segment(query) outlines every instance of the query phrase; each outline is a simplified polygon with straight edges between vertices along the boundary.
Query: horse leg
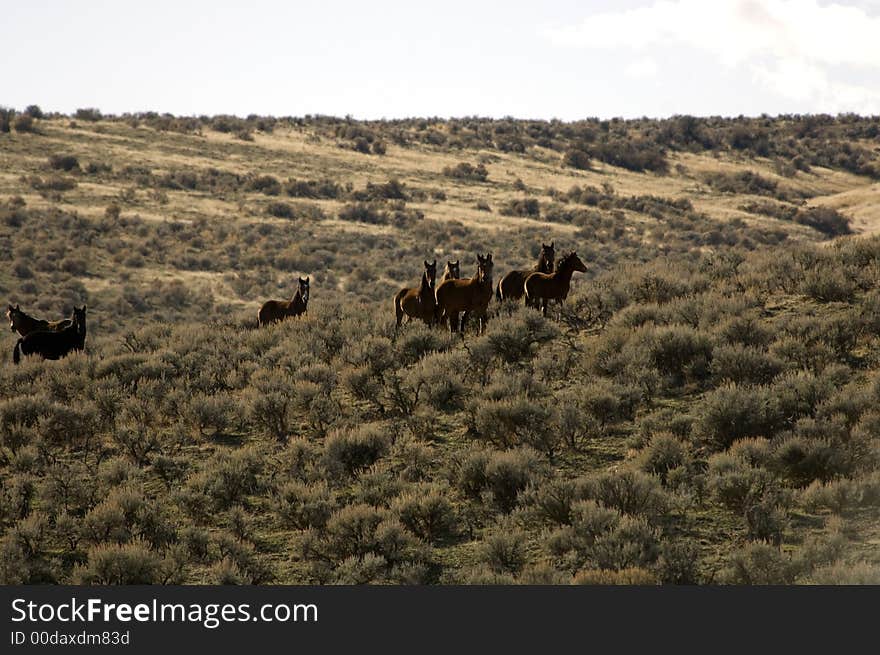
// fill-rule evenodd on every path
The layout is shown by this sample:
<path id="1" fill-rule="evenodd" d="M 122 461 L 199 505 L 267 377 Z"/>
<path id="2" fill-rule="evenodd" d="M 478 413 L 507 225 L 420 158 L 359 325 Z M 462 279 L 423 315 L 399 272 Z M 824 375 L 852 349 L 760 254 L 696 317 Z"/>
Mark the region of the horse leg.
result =
<path id="1" fill-rule="evenodd" d="M 542 313 L 545 318 L 547 315 L 548 299 L 544 298 L 543 300 L 542 298 Z"/>
<path id="2" fill-rule="evenodd" d="M 463 334 L 465 331 L 465 327 L 468 319 L 470 315 L 470 310 L 466 310 L 462 315 L 461 319 L 461 323 L 460 332 Z"/>
<path id="3" fill-rule="evenodd" d="M 400 292 L 394 297 L 394 302 L 396 318 L 396 324 L 398 328 L 401 326 L 402 320 L 404 312 L 401 303 L 402 298 Z"/>
<path id="4" fill-rule="evenodd" d="M 459 325 L 459 312 L 448 312 L 447 317 L 449 321 L 450 332 L 454 333 L 458 331 Z"/>

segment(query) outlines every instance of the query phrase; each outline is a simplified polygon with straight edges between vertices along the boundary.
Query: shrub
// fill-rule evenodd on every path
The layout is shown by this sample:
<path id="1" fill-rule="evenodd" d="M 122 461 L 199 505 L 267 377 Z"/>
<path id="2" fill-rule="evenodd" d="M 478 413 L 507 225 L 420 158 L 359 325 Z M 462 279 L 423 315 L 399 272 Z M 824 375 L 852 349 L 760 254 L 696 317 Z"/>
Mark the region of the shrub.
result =
<path id="1" fill-rule="evenodd" d="M 277 511 L 282 524 L 301 530 L 312 528 L 323 529 L 336 507 L 335 496 L 325 482 L 307 483 L 292 481 L 283 485 L 277 492 Z"/>
<path id="2" fill-rule="evenodd" d="M 751 465 L 742 457 L 726 453 L 721 453 L 712 456 L 709 460 L 708 479 L 708 487 L 715 499 L 725 507 L 742 515 L 750 508 L 776 492 L 776 484 L 774 478 L 767 470 Z"/>
<path id="3" fill-rule="evenodd" d="M 823 483 L 819 481 L 815 481 L 806 488 L 801 495 L 801 502 L 808 510 L 828 509 L 837 513 L 846 513 L 856 509 L 880 505 L 880 473 L 875 472 L 856 479 L 838 479 Z"/>
<path id="4" fill-rule="evenodd" d="M 278 195 L 281 191 L 281 184 L 275 176 L 267 175 L 253 176 L 248 182 L 246 188 L 251 191 L 254 191 L 273 196 Z M 284 203 L 273 203 L 273 205 L 278 204 Z"/>
<path id="5" fill-rule="evenodd" d="M 850 226 L 850 219 L 834 209 L 826 207 L 815 207 L 804 210 L 799 210 L 795 215 L 794 220 L 799 223 L 813 228 L 829 237 L 834 237 L 853 233 Z"/>
<path id="6" fill-rule="evenodd" d="M 281 440 L 288 438 L 292 409 L 292 398 L 295 394 L 292 379 L 282 371 L 270 371 L 256 373 L 251 380 L 252 390 L 248 395 L 248 416 L 266 435 Z"/>
<path id="7" fill-rule="evenodd" d="M 484 538 L 480 555 L 482 561 L 497 573 L 505 573 L 516 574 L 520 572 L 527 561 L 526 540 L 526 534 L 520 529 L 511 526 L 503 525 Z"/>
<path id="8" fill-rule="evenodd" d="M 15 111 L 11 109 L 3 107 L 0 107 L 0 133 L 9 133 L 11 130 L 11 126 L 15 115 Z"/>
<path id="9" fill-rule="evenodd" d="M 681 385 L 687 380 L 700 380 L 707 376 L 713 352 L 711 342 L 707 336 L 691 328 L 680 326 L 656 328 L 648 335 L 647 344 L 650 361 L 660 374 L 671 377 L 673 385 Z"/>
<path id="10" fill-rule="evenodd" d="M 569 167 L 581 170 L 590 170 L 591 166 L 591 158 L 589 154 L 583 150 L 574 148 L 565 152 L 563 159 L 563 165 Z"/>
<path id="11" fill-rule="evenodd" d="M 17 116 L 13 124 L 14 129 L 19 133 L 31 133 L 36 131 L 34 117 L 26 113 L 24 113 Z"/>
<path id="12" fill-rule="evenodd" d="M 826 482 L 835 477 L 849 472 L 844 456 L 839 447 L 824 439 L 806 438 L 796 435 L 792 435 L 781 440 L 773 449 L 771 464 L 781 475 L 797 486 L 804 487 L 816 480 Z"/>
<path id="13" fill-rule="evenodd" d="M 88 549 L 88 564 L 74 572 L 74 578 L 78 584 L 111 585 L 155 584 L 164 582 L 165 573 L 161 557 L 142 543 L 136 542 L 127 544 L 101 544 Z"/>
<path id="14" fill-rule="evenodd" d="M 779 428 L 779 418 L 765 388 L 757 387 L 743 387 L 735 385 L 727 385 L 716 389 L 706 394 L 699 408 L 700 413 L 696 430 L 708 444 L 719 450 L 729 447 L 734 441 L 745 438 L 758 436 L 771 437 Z"/>
<path id="15" fill-rule="evenodd" d="M 312 575 L 318 579 L 357 583 L 408 580 L 413 583 L 423 579 L 426 554 L 425 547 L 398 522 L 390 517 L 387 511 L 362 504 L 352 504 L 335 511 L 327 523 L 325 532 L 321 534 L 311 530 L 306 533 L 301 549 L 303 557 L 313 564 Z"/>
<path id="16" fill-rule="evenodd" d="M 76 110 L 75 115 L 75 119 L 93 122 L 98 121 L 103 118 L 102 114 L 97 108 L 81 108 Z"/>
<path id="17" fill-rule="evenodd" d="M 582 479 L 575 480 L 555 478 L 536 484 L 530 485 L 526 490 L 521 499 L 522 504 L 539 522 L 560 525 L 570 525 L 572 521 L 574 503 L 587 497 L 587 492 Z"/>
<path id="18" fill-rule="evenodd" d="M 538 200 L 533 198 L 525 198 L 511 200 L 501 205 L 499 210 L 501 214 L 511 216 L 516 216 L 536 218 L 540 216 L 540 204 Z"/>
<path id="19" fill-rule="evenodd" d="M 880 585 L 880 565 L 863 561 L 854 563 L 844 562 L 837 562 L 814 570 L 807 578 L 808 584 L 827 585 Z"/>
<path id="20" fill-rule="evenodd" d="M 53 155 L 48 158 L 48 165 L 53 169 L 69 172 L 80 169 L 78 158 L 72 155 Z"/>
<path id="21" fill-rule="evenodd" d="M 322 461 L 327 471 L 336 476 L 344 475 L 351 476 L 371 466 L 389 451 L 390 442 L 385 429 L 381 424 L 366 424 L 350 430 L 339 430 L 332 432 L 325 441 Z"/>
<path id="22" fill-rule="evenodd" d="M 712 377 L 717 384 L 732 383 L 741 385 L 746 384 L 766 384 L 772 381 L 783 369 L 783 363 L 777 358 L 763 352 L 757 348 L 735 344 L 718 346 L 713 349 L 711 367 Z"/>
<path id="23" fill-rule="evenodd" d="M 268 214 L 277 218 L 293 219 L 296 215 L 294 208 L 290 204 L 283 202 L 273 202 L 268 205 L 266 210 Z"/>
<path id="24" fill-rule="evenodd" d="M 263 459 L 255 448 L 249 447 L 231 451 L 218 451 L 188 483 L 191 488 L 208 496 L 218 509 L 226 509 L 237 503 L 243 502 L 248 494 L 256 493 L 259 488 L 258 474 L 262 471 Z"/>
<path id="25" fill-rule="evenodd" d="M 439 411 L 455 411 L 463 406 L 467 388 L 462 381 L 462 371 L 466 369 L 466 359 L 461 352 L 437 352 L 426 355 L 407 372 L 404 379 L 406 385 L 416 402 L 424 399 L 430 406 Z"/>
<path id="26" fill-rule="evenodd" d="M 794 562 L 776 547 L 769 544 L 757 542 L 749 544 L 731 554 L 728 560 L 728 565 L 719 574 L 719 582 L 723 584 L 771 585 L 786 585 L 791 584 L 795 581 L 798 571 Z"/>
<path id="27" fill-rule="evenodd" d="M 642 568 L 633 567 L 619 570 L 597 569 L 588 569 L 580 571 L 574 576 L 573 583 L 580 585 L 656 585 L 660 583 L 656 575 L 650 571 Z"/>
<path id="28" fill-rule="evenodd" d="M 641 470 L 650 475 L 658 477 L 662 483 L 666 484 L 668 475 L 671 470 L 681 467 L 689 467 L 692 463 L 692 455 L 688 444 L 676 436 L 670 433 L 659 433 L 652 436 L 648 444 L 636 457 L 636 464 Z"/>
<path id="29" fill-rule="evenodd" d="M 495 401 L 481 402 L 474 413 L 474 428 L 479 436 L 499 447 L 521 446 L 529 446 L 545 454 L 552 459 L 561 444 L 562 434 L 555 428 L 553 412 L 549 407 L 525 398 L 514 398 Z"/>
<path id="30" fill-rule="evenodd" d="M 184 422 L 194 430 L 201 439 L 216 438 L 228 432 L 240 423 L 237 402 L 227 394 L 208 394 L 198 393 L 189 398 L 183 408 L 182 415 Z"/>
<path id="31" fill-rule="evenodd" d="M 521 449 L 492 453 L 485 463 L 484 475 L 487 487 L 491 490 L 494 501 L 502 512 L 509 513 L 516 505 L 518 496 L 527 486 L 538 478 L 541 470 L 537 461 L 537 454 L 530 449 Z"/>
<path id="32" fill-rule="evenodd" d="M 448 166 L 443 168 L 442 173 L 445 176 L 456 179 L 478 182 L 486 182 L 488 178 L 488 171 L 482 163 L 475 166 L 468 163 L 462 162 L 453 167 Z"/>
<path id="33" fill-rule="evenodd" d="M 854 281 L 844 272 L 830 265 L 825 265 L 812 268 L 804 272 L 804 276 L 801 286 L 802 293 L 819 302 L 849 302 L 853 299 L 856 289 Z"/>
<path id="34" fill-rule="evenodd" d="M 342 188 L 338 183 L 330 179 L 316 180 L 301 180 L 291 179 L 284 185 L 284 190 L 286 194 L 292 197 L 316 199 L 337 199 L 341 197 L 343 192 Z"/>
<path id="35" fill-rule="evenodd" d="M 666 513 L 669 503 L 666 495 L 663 491 L 658 478 L 636 470 L 623 470 L 615 472 L 602 473 L 584 480 L 584 495 L 600 502 L 606 507 L 615 509 L 623 514 L 642 516 L 650 520 L 656 520 Z"/>
<path id="36" fill-rule="evenodd" d="M 592 568 L 616 570 L 634 567 L 643 567 L 656 561 L 658 554 L 657 534 L 644 520 L 621 516 L 616 510 L 605 508 L 592 501 L 580 501 L 573 506 L 573 519 L 571 525 L 557 529 L 548 535 L 546 545 L 549 551 L 564 567 L 577 571 L 588 565 Z"/>
<path id="37" fill-rule="evenodd" d="M 391 508 L 405 527 L 418 537 L 428 543 L 436 544 L 455 535 L 457 531 L 457 513 L 454 505 L 445 489 L 436 485 L 425 485 L 416 487 L 400 495 L 392 504 Z"/>

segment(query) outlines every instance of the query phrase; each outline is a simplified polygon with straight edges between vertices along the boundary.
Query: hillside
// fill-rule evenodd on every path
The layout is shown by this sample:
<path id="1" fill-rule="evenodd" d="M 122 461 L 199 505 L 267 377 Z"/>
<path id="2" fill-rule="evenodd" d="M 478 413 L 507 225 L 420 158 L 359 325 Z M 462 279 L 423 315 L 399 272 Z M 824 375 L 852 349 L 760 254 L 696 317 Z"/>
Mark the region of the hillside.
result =
<path id="1" fill-rule="evenodd" d="M 0 133 L 0 247 L 9 265 L 0 272 L 0 291 L 30 314 L 55 320 L 81 304 L 89 305 L 86 351 L 56 362 L 10 360 L 17 336 L 8 335 L 0 381 L 0 582 L 487 583 L 880 583 L 880 424 L 878 420 L 880 297 L 880 120 L 852 116 L 557 122 L 476 119 L 369 122 L 328 118 L 104 116 L 92 109 L 74 115 L 11 116 L 11 131 Z M 492 302 L 487 334 L 459 336 L 411 322 L 396 331 L 391 298 L 402 285 L 415 286 L 424 260 L 460 260 L 464 276 L 473 274 L 477 254 L 493 252 L 496 276 L 532 265 L 542 243 L 553 242 L 559 255 L 575 249 L 588 270 L 575 276 L 567 303 L 543 318 L 534 310 Z M 257 330 L 256 311 L 267 298 L 289 298 L 304 275 L 312 281 L 307 315 Z"/>

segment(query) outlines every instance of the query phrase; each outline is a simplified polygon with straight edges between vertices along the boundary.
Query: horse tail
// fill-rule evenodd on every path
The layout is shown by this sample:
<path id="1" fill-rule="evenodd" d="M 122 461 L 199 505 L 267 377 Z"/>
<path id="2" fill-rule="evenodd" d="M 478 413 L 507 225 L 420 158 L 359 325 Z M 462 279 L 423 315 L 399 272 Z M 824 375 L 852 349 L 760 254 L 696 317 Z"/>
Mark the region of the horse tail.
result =
<path id="1" fill-rule="evenodd" d="M 394 298 L 394 304 L 396 319 L 396 324 L 399 328 L 403 320 L 404 312 L 401 302 L 404 295 L 405 295 L 406 289 L 403 289 L 396 294 Z"/>
<path id="2" fill-rule="evenodd" d="M 499 302 L 503 301 L 501 285 L 502 281 L 500 279 L 496 286 L 495 292 L 495 296 L 497 301 Z"/>
<path id="3" fill-rule="evenodd" d="M 20 347 L 22 343 L 23 339 L 19 338 L 17 341 L 13 351 L 13 363 L 17 365 L 20 361 Z"/>

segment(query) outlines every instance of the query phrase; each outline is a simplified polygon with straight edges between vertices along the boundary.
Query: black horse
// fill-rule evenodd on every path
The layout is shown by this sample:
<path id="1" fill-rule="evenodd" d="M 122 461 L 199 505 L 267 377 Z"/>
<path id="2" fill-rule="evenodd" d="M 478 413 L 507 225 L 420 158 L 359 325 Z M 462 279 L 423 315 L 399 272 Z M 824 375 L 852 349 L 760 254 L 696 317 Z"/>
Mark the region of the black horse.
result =
<path id="1" fill-rule="evenodd" d="M 26 355 L 37 354 L 46 359 L 57 360 L 67 355 L 73 350 L 83 351 L 86 335 L 86 305 L 81 308 L 74 308 L 70 325 L 59 331 L 40 330 L 32 332 L 18 340 L 13 351 L 13 362 L 18 365 L 22 354 Z"/>

